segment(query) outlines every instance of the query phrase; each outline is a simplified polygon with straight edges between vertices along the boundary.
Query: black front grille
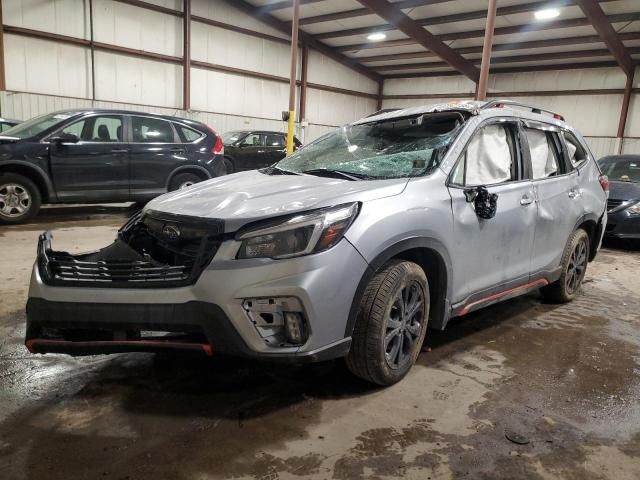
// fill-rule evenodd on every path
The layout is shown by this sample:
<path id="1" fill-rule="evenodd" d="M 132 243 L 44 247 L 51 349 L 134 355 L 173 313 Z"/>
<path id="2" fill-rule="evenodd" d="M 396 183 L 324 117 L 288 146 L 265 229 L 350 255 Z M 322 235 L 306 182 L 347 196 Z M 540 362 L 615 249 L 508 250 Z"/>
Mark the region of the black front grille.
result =
<path id="1" fill-rule="evenodd" d="M 224 221 L 172 215 L 150 211 L 135 216 L 119 231 L 117 240 L 111 245 L 96 252 L 79 255 L 53 251 L 51 247 L 51 235 L 47 232 L 40 237 L 38 249 L 38 264 L 42 278 L 46 283 L 84 286 L 138 288 L 151 287 L 175 287 L 193 284 L 211 261 L 223 240 Z"/>
<path id="2" fill-rule="evenodd" d="M 615 209 L 622 205 L 625 202 L 622 200 L 608 199 L 607 204 L 607 210 L 610 211 Z"/>

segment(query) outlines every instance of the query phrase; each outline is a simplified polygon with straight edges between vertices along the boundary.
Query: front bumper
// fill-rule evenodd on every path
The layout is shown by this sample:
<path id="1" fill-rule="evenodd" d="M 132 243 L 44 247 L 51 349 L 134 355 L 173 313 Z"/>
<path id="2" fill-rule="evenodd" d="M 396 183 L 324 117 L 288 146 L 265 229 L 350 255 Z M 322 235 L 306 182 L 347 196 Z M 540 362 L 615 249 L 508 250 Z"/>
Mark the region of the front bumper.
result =
<path id="1" fill-rule="evenodd" d="M 609 213 L 605 233 L 605 237 L 611 238 L 630 239 L 640 239 L 640 216 L 630 216 L 624 211 L 620 212 L 614 213 Z"/>
<path id="2" fill-rule="evenodd" d="M 344 356 L 349 352 L 350 337 L 345 334 L 349 313 L 359 280 L 367 270 L 367 263 L 347 240 L 343 239 L 332 249 L 318 254 L 283 260 L 256 259 L 248 260 L 229 260 L 228 253 L 238 248 L 232 240 L 222 243 L 212 262 L 193 285 L 173 288 L 102 288 L 83 286 L 55 286 L 44 283 L 36 264 L 33 269 L 27 308 L 27 329 L 26 346 L 34 353 L 58 352 L 76 355 L 130 351 L 153 351 L 167 349 L 195 350 L 207 354 L 217 353 L 262 358 L 315 361 Z M 310 333 L 305 345 L 295 346 L 269 343 L 255 326 L 246 309 L 246 299 L 276 299 L 285 297 L 297 299 L 302 307 Z M 160 338 L 143 336 L 146 331 L 170 332 L 168 336 Z M 61 339 L 50 333 L 62 329 L 72 334 Z"/>

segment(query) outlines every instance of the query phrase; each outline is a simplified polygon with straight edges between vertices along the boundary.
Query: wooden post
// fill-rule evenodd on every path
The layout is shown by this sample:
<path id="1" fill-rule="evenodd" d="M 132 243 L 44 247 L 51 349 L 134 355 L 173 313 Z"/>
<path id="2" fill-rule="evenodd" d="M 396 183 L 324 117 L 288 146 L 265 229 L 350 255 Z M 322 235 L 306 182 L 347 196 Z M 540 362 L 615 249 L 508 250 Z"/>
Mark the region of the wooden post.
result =
<path id="1" fill-rule="evenodd" d="M 616 146 L 616 153 L 621 155 L 622 149 L 624 136 L 630 101 L 631 96 L 633 88 L 634 76 L 635 72 L 633 72 L 627 76 L 624 93 L 618 129 L 617 133 Z"/>
<path id="2" fill-rule="evenodd" d="M 489 0 L 484 40 L 483 46 L 481 67 L 476 96 L 476 100 L 486 101 L 487 88 L 490 66 L 492 45 L 493 39 L 497 4 L 497 0 Z"/>
<path id="3" fill-rule="evenodd" d="M 191 39 L 191 0 L 184 0 L 183 31 L 183 109 L 186 111 L 190 110 L 190 81 L 191 59 L 191 47 L 190 43 Z"/>
<path id="4" fill-rule="evenodd" d="M 289 101 L 287 139 L 287 156 L 293 153 L 294 142 L 293 138 L 295 133 L 294 129 L 295 123 L 295 103 L 297 80 L 298 42 L 299 7 L 300 5 L 300 0 L 292 0 L 293 4 L 293 15 L 291 37 L 291 55 Z"/>

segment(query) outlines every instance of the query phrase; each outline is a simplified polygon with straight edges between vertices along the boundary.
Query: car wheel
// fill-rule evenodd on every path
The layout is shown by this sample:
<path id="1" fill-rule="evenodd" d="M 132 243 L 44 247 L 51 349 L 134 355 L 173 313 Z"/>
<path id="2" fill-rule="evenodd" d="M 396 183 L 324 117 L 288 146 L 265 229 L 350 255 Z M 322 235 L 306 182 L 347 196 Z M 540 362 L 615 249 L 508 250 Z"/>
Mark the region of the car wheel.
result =
<path id="1" fill-rule="evenodd" d="M 556 303 L 564 303 L 573 300 L 577 294 L 585 276 L 588 262 L 590 245 L 589 238 L 586 232 L 582 229 L 578 229 L 572 235 L 564 251 L 561 263 L 562 269 L 562 273 L 559 279 L 555 282 L 541 289 L 544 299 Z"/>
<path id="2" fill-rule="evenodd" d="M 190 173 L 182 173 L 174 176 L 170 183 L 169 191 L 173 191 L 183 189 L 191 186 L 202 181 L 202 178 L 197 175 Z"/>
<path id="3" fill-rule="evenodd" d="M 39 189 L 31 180 L 24 176 L 12 173 L 0 174 L 0 223 L 11 224 L 16 224 L 23 223 L 37 214 L 41 204 L 41 195 Z"/>
<path id="4" fill-rule="evenodd" d="M 226 158 L 224 159 L 224 163 L 226 170 L 226 174 L 230 174 L 235 172 L 234 164 L 233 163 L 231 159 Z"/>
<path id="5" fill-rule="evenodd" d="M 426 334 L 430 303 L 428 283 L 425 273 L 417 264 L 406 261 L 394 260 L 389 263 L 370 279 L 361 300 L 356 325 L 353 333 L 351 349 L 346 360 L 347 366 L 352 373 L 368 381 L 385 386 L 396 383 L 406 375 L 417 359 Z"/>

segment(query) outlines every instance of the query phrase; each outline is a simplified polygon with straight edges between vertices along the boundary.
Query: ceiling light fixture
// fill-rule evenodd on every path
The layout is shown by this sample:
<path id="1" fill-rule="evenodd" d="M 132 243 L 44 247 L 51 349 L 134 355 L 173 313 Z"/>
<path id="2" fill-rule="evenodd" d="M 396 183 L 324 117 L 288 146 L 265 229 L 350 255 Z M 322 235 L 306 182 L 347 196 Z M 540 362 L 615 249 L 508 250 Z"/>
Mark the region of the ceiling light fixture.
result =
<path id="1" fill-rule="evenodd" d="M 370 41 L 381 41 L 385 39 L 386 39 L 386 34 L 381 32 L 375 32 L 377 33 L 372 33 L 367 36 L 367 39 Z"/>
<path id="2" fill-rule="evenodd" d="M 547 20 L 552 19 L 557 17 L 561 14 L 560 13 L 558 9 L 552 9 L 547 9 L 539 10 L 534 13 L 535 18 L 539 20 Z"/>

